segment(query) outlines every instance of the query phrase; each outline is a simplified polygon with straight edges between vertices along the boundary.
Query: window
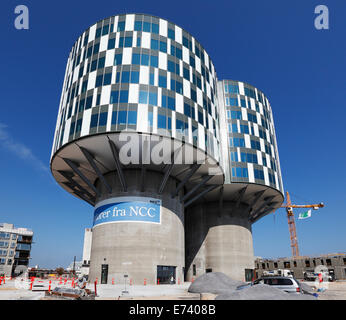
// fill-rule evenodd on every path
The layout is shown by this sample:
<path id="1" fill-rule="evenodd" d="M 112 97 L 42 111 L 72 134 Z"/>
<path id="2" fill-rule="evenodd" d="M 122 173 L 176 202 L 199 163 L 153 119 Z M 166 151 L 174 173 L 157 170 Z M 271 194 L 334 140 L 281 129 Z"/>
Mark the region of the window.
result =
<path id="1" fill-rule="evenodd" d="M 306 267 L 310 267 L 310 262 L 311 261 L 307 260 L 305 262 Z"/>
<path id="2" fill-rule="evenodd" d="M 167 88 L 167 78 L 168 77 L 164 76 L 159 75 L 159 87 L 166 88 Z"/>
<path id="3" fill-rule="evenodd" d="M 167 65 L 168 72 L 169 71 L 173 73 L 175 73 L 175 63 L 171 61 L 168 60 Z"/>
<path id="4" fill-rule="evenodd" d="M 184 131 L 188 128 L 188 124 L 183 121 L 182 121 L 178 119 L 176 121 L 176 131 L 183 135 L 186 133 L 188 133 Z"/>
<path id="5" fill-rule="evenodd" d="M 130 37 L 125 37 L 124 46 L 125 47 L 132 47 L 132 44 L 133 40 L 132 36 Z"/>
<path id="6" fill-rule="evenodd" d="M 117 116 L 117 111 L 113 111 L 112 114 L 111 124 L 114 125 L 116 124 Z"/>
<path id="7" fill-rule="evenodd" d="M 139 103 L 143 104 L 147 104 L 148 102 L 148 92 L 146 91 L 140 91 L 139 94 Z"/>
<path id="8" fill-rule="evenodd" d="M 159 50 L 162 52 L 167 53 L 167 43 L 162 41 L 160 41 L 160 46 Z"/>
<path id="9" fill-rule="evenodd" d="M 251 140 L 251 148 L 254 149 L 261 151 L 260 142 L 256 140 Z"/>
<path id="10" fill-rule="evenodd" d="M 158 114 L 158 128 L 165 129 L 166 129 L 166 116 Z"/>
<path id="11" fill-rule="evenodd" d="M 230 138 L 230 146 L 233 147 L 245 147 L 245 140 L 242 138 Z"/>
<path id="12" fill-rule="evenodd" d="M 185 37 L 183 35 L 183 46 L 186 46 L 184 47 L 189 48 L 189 40 Z"/>
<path id="13" fill-rule="evenodd" d="M 133 40 L 132 36 L 130 37 L 120 37 L 119 42 L 119 48 L 128 47 L 132 47 L 132 44 Z"/>
<path id="14" fill-rule="evenodd" d="M 177 58 L 182 59 L 182 49 L 178 48 L 176 48 L 176 56 Z"/>
<path id="15" fill-rule="evenodd" d="M 242 117 L 241 111 L 237 111 L 231 110 L 233 111 L 227 110 L 227 115 L 228 119 L 240 119 L 241 121 Z"/>
<path id="16" fill-rule="evenodd" d="M 107 112 L 102 112 L 104 113 L 100 113 L 99 118 L 99 127 L 104 126 L 106 126 L 107 122 L 107 118 L 108 114 Z"/>
<path id="17" fill-rule="evenodd" d="M 135 21 L 134 30 L 137 31 L 142 31 L 142 21 Z"/>
<path id="18" fill-rule="evenodd" d="M 193 264 L 193 276 L 196 276 L 196 266 L 197 265 Z"/>
<path id="19" fill-rule="evenodd" d="M 149 55 L 146 54 L 142 54 L 141 57 L 141 65 L 143 65 L 148 66 L 149 64 Z"/>
<path id="20" fill-rule="evenodd" d="M 118 26 L 117 31 L 119 32 L 120 31 L 124 31 L 125 29 L 125 21 L 120 21 L 122 22 L 118 22 Z"/>
<path id="21" fill-rule="evenodd" d="M 4 258 L 0 258 L 0 265 L 4 265 L 6 263 L 6 259 Z"/>
<path id="22" fill-rule="evenodd" d="M 190 73 L 189 69 L 183 68 L 183 76 L 186 80 L 190 81 Z"/>
<path id="23" fill-rule="evenodd" d="M 198 112 L 198 122 L 203 125 L 204 123 L 203 113 L 199 111 Z"/>
<path id="24" fill-rule="evenodd" d="M 264 174 L 262 170 L 255 169 L 254 172 L 255 179 L 265 180 L 264 179 Z"/>
<path id="25" fill-rule="evenodd" d="M 248 176 L 248 169 L 246 168 L 236 167 L 238 168 L 233 167 L 232 170 L 232 176 L 234 177 L 247 178 Z"/>
<path id="26" fill-rule="evenodd" d="M 115 47 L 115 38 L 111 39 L 109 39 L 108 44 L 107 50 L 108 48 L 108 50 L 116 48 Z"/>
<path id="27" fill-rule="evenodd" d="M 140 63 L 140 54 L 133 53 L 132 56 L 132 64 L 139 65 Z"/>
<path id="28" fill-rule="evenodd" d="M 150 32 L 151 26 L 149 22 L 143 22 L 143 31 L 146 32 Z"/>
<path id="29" fill-rule="evenodd" d="M 197 98 L 196 91 L 191 88 L 191 99 L 195 102 L 197 102 Z"/>
<path id="30" fill-rule="evenodd" d="M 229 127 L 229 131 L 233 133 L 238 133 L 238 127 L 236 123 L 233 123 L 228 125 Z"/>
<path id="31" fill-rule="evenodd" d="M 85 80 L 82 85 L 82 88 L 81 93 L 82 93 L 86 92 L 87 88 L 88 81 L 86 80 Z"/>
<path id="32" fill-rule="evenodd" d="M 167 107 L 171 110 L 175 110 L 175 98 L 167 97 L 168 98 L 167 101 Z"/>
<path id="33" fill-rule="evenodd" d="M 127 123 L 133 125 L 135 125 L 137 122 L 137 111 L 128 111 L 128 118 Z"/>
<path id="34" fill-rule="evenodd" d="M 290 268 L 290 262 L 289 261 L 285 261 L 284 264 L 284 268 Z"/>
<path id="35" fill-rule="evenodd" d="M 120 93 L 120 97 L 119 102 L 122 103 L 128 103 L 128 91 L 126 90 L 121 90 Z"/>
<path id="36" fill-rule="evenodd" d="M 88 97 L 87 96 L 85 107 L 85 109 L 87 109 L 91 108 L 92 104 L 93 97 L 92 95 Z"/>
<path id="37" fill-rule="evenodd" d="M 110 100 L 110 104 L 118 103 L 119 97 L 119 91 L 112 91 L 111 93 Z"/>
<path id="38" fill-rule="evenodd" d="M 155 23 L 152 23 L 151 25 L 152 29 L 152 33 L 157 34 L 159 34 L 159 25 Z"/>
<path id="39" fill-rule="evenodd" d="M 104 27 L 103 25 L 102 32 L 102 36 L 108 34 L 109 30 L 109 25 L 105 25 Z"/>
<path id="40" fill-rule="evenodd" d="M 190 64 L 194 69 L 195 67 L 195 60 L 191 55 L 190 57 Z"/>
<path id="41" fill-rule="evenodd" d="M 158 56 L 152 55 L 150 57 L 150 66 L 154 67 L 158 67 Z"/>
<path id="42" fill-rule="evenodd" d="M 236 152 L 232 152 L 230 153 L 231 155 L 231 161 L 236 162 L 238 162 L 238 153 Z"/>
<path id="43" fill-rule="evenodd" d="M 123 71 L 121 77 L 121 82 L 124 83 L 129 83 L 130 81 L 130 72 L 128 71 Z"/>
<path id="44" fill-rule="evenodd" d="M 137 71 L 131 71 L 131 83 L 139 83 L 139 72 Z"/>
<path id="45" fill-rule="evenodd" d="M 175 31 L 172 29 L 168 28 L 168 38 L 173 39 L 171 40 L 175 40 Z"/>
<path id="46" fill-rule="evenodd" d="M 91 117 L 90 128 L 97 127 L 98 121 L 98 114 L 93 114 Z"/>
<path id="47" fill-rule="evenodd" d="M 332 264 L 331 259 L 326 259 L 326 264 L 327 266 L 331 266 Z"/>
<path id="48" fill-rule="evenodd" d="M 103 80 L 103 75 L 101 74 L 102 75 L 98 75 L 96 78 L 96 80 L 95 87 L 99 87 L 102 86 Z"/>
<path id="49" fill-rule="evenodd" d="M 251 113 L 248 113 L 248 121 L 250 121 L 256 123 L 257 123 L 257 116 Z"/>
<path id="50" fill-rule="evenodd" d="M 274 262 L 274 268 L 278 268 L 278 263 L 276 262 Z"/>
<path id="51" fill-rule="evenodd" d="M 116 54 L 114 60 L 114 64 L 115 66 L 118 65 L 122 64 L 122 54 Z"/>
<path id="52" fill-rule="evenodd" d="M 153 112 L 150 112 L 149 110 L 148 115 L 148 123 L 149 127 L 153 127 Z"/>
<path id="53" fill-rule="evenodd" d="M 99 48 L 100 44 L 98 43 L 94 45 L 93 55 L 94 55 L 99 52 Z"/>
<path id="54" fill-rule="evenodd" d="M 185 103 L 184 104 L 184 114 L 189 117 L 191 117 L 191 108 L 189 104 Z"/>
<path id="55" fill-rule="evenodd" d="M 232 93 L 237 93 L 235 94 L 239 93 L 239 89 L 237 84 L 229 84 L 225 86 L 225 92 Z"/>
<path id="56" fill-rule="evenodd" d="M 103 85 L 107 85 L 111 84 L 111 81 L 112 73 L 106 73 L 104 76 L 104 78 Z"/>
<path id="57" fill-rule="evenodd" d="M 7 256 L 7 250 L 0 250 L 0 256 Z"/>
<path id="58" fill-rule="evenodd" d="M 158 50 L 159 48 L 159 41 L 154 39 L 151 39 L 151 49 L 154 50 Z"/>
<path id="59" fill-rule="evenodd" d="M 124 124 L 126 124 L 126 120 L 127 112 L 125 111 L 119 111 L 118 114 L 118 124 L 126 125 Z"/>
<path id="60" fill-rule="evenodd" d="M 255 93 L 256 92 L 252 89 L 246 87 L 244 88 L 245 94 L 246 95 L 255 99 L 256 98 Z"/>
<path id="61" fill-rule="evenodd" d="M 0 235 L 0 239 L 10 239 L 10 234 L 8 233 L 1 232 Z"/>
<path id="62" fill-rule="evenodd" d="M 157 105 L 157 93 L 151 92 L 149 92 L 149 104 L 152 105 Z"/>

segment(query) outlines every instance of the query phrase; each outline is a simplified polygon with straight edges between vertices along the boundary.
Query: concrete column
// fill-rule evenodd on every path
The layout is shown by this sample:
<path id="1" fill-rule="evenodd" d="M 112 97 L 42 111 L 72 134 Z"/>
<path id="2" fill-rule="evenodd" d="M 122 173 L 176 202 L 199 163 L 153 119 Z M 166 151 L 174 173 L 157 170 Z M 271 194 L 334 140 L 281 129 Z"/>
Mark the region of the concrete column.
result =
<path id="1" fill-rule="evenodd" d="M 245 280 L 245 269 L 254 269 L 254 257 L 251 224 L 246 213 L 246 208 L 236 208 L 233 203 L 224 202 L 221 213 L 219 210 L 219 204 L 216 202 L 211 202 L 198 205 L 191 208 L 187 208 L 185 216 L 186 254 L 187 281 L 193 277 L 197 277 L 207 271 L 219 272 L 223 272 L 233 279 L 243 281 Z M 196 275 L 193 275 L 193 265 L 196 265 Z"/>
<path id="2" fill-rule="evenodd" d="M 162 194 L 158 196 L 157 191 L 162 180 L 164 174 L 148 171 L 146 175 L 144 192 L 141 192 L 141 170 L 129 170 L 123 171 L 128 188 L 126 192 L 122 192 L 117 175 L 111 174 L 105 177 L 113 189 L 110 195 L 98 182 L 97 186 L 102 192 L 102 196 L 96 202 L 114 197 L 139 196 L 156 198 L 162 200 L 161 215 L 161 224 L 156 224 L 141 222 L 124 222 L 103 224 L 93 227 L 92 236 L 91 259 L 89 276 L 91 281 L 101 278 L 101 264 L 108 264 L 108 283 L 112 283 L 112 278 L 117 284 L 124 283 L 124 275 L 128 275 L 128 284 L 131 278 L 133 284 L 143 284 L 145 278 L 147 284 L 155 284 L 157 280 L 157 265 L 176 266 L 176 280 L 183 280 L 183 268 L 185 264 L 184 235 L 184 222 L 183 207 L 180 201 L 181 194 L 175 198 L 170 197 L 176 186 L 176 181 L 170 177 Z"/>

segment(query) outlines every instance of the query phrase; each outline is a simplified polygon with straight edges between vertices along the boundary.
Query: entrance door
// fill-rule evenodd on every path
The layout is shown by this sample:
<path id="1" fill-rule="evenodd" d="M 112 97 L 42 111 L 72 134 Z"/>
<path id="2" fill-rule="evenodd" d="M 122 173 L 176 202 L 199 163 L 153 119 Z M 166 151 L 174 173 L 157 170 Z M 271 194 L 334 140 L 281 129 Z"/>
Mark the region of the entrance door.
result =
<path id="1" fill-rule="evenodd" d="M 108 276 L 108 264 L 102 264 L 101 267 L 101 284 L 107 284 Z"/>
<path id="2" fill-rule="evenodd" d="M 158 264 L 157 269 L 157 279 L 159 284 L 175 284 L 176 282 L 176 267 L 174 266 L 159 266 Z"/>
<path id="3" fill-rule="evenodd" d="M 248 282 L 252 281 L 254 277 L 254 270 L 252 269 L 245 269 L 245 281 Z"/>

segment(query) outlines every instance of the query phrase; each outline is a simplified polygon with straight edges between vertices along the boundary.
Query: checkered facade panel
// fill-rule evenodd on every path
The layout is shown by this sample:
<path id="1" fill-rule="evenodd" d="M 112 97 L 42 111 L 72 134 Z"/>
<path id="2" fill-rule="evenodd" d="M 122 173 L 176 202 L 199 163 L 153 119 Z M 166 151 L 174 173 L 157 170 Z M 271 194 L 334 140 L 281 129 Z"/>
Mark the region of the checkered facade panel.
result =
<path id="1" fill-rule="evenodd" d="M 283 188 L 277 144 L 272 111 L 270 104 L 266 96 L 258 89 L 244 82 L 232 81 L 227 80 L 218 82 L 219 100 L 220 109 L 224 113 L 219 117 L 222 119 L 223 127 L 226 133 L 222 135 L 223 145 L 223 157 L 227 183 L 236 182 L 248 182 L 266 185 L 275 188 L 283 193 Z"/>
<path id="2" fill-rule="evenodd" d="M 110 17 L 99 22 L 87 29 L 78 39 L 72 48 L 67 63 L 52 151 L 52 155 L 65 144 L 81 137 L 94 134 L 127 130 L 164 135 L 188 142 L 205 151 L 215 159 L 219 161 L 219 125 L 215 68 L 209 56 L 199 42 L 187 32 L 179 27 L 163 19 L 147 15 L 128 14 Z"/>

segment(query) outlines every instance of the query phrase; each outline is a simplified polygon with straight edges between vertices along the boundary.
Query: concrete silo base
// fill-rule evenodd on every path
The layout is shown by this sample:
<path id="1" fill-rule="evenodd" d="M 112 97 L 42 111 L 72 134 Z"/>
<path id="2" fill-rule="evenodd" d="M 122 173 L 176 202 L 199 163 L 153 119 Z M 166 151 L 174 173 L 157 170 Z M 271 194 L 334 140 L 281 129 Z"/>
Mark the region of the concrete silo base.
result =
<path id="1" fill-rule="evenodd" d="M 246 276 L 251 279 L 254 266 L 254 259 L 253 244 L 251 224 L 248 219 L 245 208 L 241 205 L 237 208 L 231 203 L 224 202 L 220 212 L 218 201 L 198 205 L 191 208 L 187 208 L 185 215 L 186 267 L 186 278 L 188 281 L 201 275 L 207 272 L 223 272 L 231 278 L 235 280 L 246 281 Z"/>
<path id="2" fill-rule="evenodd" d="M 112 197 L 116 202 L 117 197 L 150 197 L 162 200 L 160 224 L 141 222 L 127 222 L 107 223 L 94 226 L 92 232 L 92 240 L 89 279 L 94 282 L 97 277 L 100 284 L 102 273 L 102 265 L 107 265 L 107 283 L 122 284 L 127 279 L 127 285 L 132 284 L 153 284 L 157 283 L 158 269 L 161 275 L 167 276 L 168 273 L 173 273 L 176 282 L 183 280 L 185 260 L 184 241 L 184 225 L 183 208 L 179 197 L 172 198 L 171 194 L 176 189 L 176 179 L 169 178 L 166 187 L 161 195 L 157 195 L 157 188 L 162 180 L 163 174 L 156 172 L 146 172 L 145 191 L 141 192 L 141 170 L 124 170 L 124 174 L 128 187 L 127 192 L 122 192 L 117 184 L 118 179 L 113 173 L 106 176 L 107 181 L 112 187 L 112 193 L 102 192 L 102 196 L 96 202 L 100 202 Z"/>

